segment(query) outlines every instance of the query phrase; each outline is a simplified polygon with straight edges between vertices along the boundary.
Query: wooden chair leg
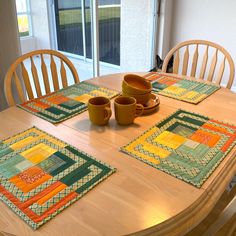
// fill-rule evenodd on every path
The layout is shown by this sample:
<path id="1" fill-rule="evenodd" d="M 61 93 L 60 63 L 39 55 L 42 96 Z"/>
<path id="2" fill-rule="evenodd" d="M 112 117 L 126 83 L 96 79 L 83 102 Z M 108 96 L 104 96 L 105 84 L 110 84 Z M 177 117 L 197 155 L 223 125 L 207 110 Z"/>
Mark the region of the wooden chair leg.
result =
<path id="1" fill-rule="evenodd" d="M 202 236 L 209 236 L 214 235 L 218 232 L 219 232 L 222 227 L 227 224 L 227 222 L 235 216 L 236 212 L 236 196 L 235 196 L 223 211 L 220 215 L 219 217 L 208 229 Z M 234 231 L 234 228 L 231 230 Z"/>

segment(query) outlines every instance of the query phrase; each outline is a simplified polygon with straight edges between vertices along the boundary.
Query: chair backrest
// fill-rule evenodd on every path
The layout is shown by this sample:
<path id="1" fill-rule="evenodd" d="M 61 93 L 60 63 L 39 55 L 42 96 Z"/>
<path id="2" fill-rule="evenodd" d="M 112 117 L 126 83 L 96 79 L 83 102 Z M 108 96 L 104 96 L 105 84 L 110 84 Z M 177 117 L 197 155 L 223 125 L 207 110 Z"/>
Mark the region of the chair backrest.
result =
<path id="1" fill-rule="evenodd" d="M 57 51 L 51 50 L 38 50 L 25 54 L 20 57 L 11 65 L 6 74 L 4 88 L 5 86 L 5 95 L 9 106 L 15 105 L 15 96 L 13 96 L 12 87 L 12 83 L 14 80 L 19 100 L 21 103 L 28 100 L 56 91 L 60 89 L 60 84 L 64 88 L 68 86 L 67 69 L 72 73 L 73 79 L 75 83 L 79 83 L 79 77 L 77 72 L 74 66 L 68 58 L 61 53 Z M 47 66 L 49 59 L 51 64 Z M 28 61 L 28 66 L 26 66 L 26 61 Z M 26 70 L 29 65 L 30 69 Z M 58 72 L 58 68 L 60 68 L 59 74 Z M 42 80 L 38 79 L 42 77 Z"/>
<path id="2" fill-rule="evenodd" d="M 169 52 L 165 58 L 163 63 L 162 72 L 167 72 L 168 63 L 173 55 L 174 55 L 173 73 L 178 74 L 185 75 L 202 79 L 206 79 L 207 81 L 214 82 L 220 85 L 225 71 L 226 62 L 228 63 L 229 71 L 229 76 L 226 87 L 230 89 L 233 83 L 235 70 L 234 65 L 232 58 L 228 52 L 224 48 L 217 44 L 204 40 L 190 40 L 181 43 L 172 48 Z M 202 56 L 201 60 L 198 59 L 201 52 Z M 194 50 L 191 50 L 192 54 L 190 56 L 190 48 Z M 206 72 L 208 68 L 208 74 Z M 211 55 L 211 61 L 210 58 L 210 53 Z M 215 72 L 218 71 L 218 74 Z"/>

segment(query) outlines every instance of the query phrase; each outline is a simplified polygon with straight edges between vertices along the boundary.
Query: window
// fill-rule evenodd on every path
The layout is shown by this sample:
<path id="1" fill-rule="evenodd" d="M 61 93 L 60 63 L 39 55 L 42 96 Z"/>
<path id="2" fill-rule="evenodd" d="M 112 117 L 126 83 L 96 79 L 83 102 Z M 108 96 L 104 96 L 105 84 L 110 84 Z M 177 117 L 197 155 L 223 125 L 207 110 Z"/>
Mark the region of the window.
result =
<path id="1" fill-rule="evenodd" d="M 91 11 L 90 0 L 55 0 L 55 9 L 56 29 L 58 50 L 81 56 L 90 59 L 92 58 L 92 47 L 91 24 Z M 99 47 L 100 61 L 115 65 L 120 65 L 120 16 L 121 0 L 98 0 L 98 7 L 99 35 Z"/>
<path id="2" fill-rule="evenodd" d="M 29 0 L 16 0 L 17 16 L 18 20 L 18 24 L 20 37 L 32 36 L 32 32 L 31 21 L 30 7 Z"/>

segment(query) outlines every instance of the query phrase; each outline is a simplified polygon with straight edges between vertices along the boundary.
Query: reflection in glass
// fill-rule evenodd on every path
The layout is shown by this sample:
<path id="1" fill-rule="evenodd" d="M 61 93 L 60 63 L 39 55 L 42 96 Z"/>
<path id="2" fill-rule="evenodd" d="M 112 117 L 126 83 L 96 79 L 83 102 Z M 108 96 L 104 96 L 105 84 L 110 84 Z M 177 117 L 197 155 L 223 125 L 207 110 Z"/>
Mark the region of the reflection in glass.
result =
<path id="1" fill-rule="evenodd" d="M 100 61 L 109 63 L 111 64 L 120 65 L 120 0 L 99 0 L 99 10 L 98 14 L 99 20 L 99 43 Z"/>
<path id="2" fill-rule="evenodd" d="M 71 53 L 82 56 L 85 56 L 84 53 L 83 46 L 85 46 L 86 53 L 86 58 L 92 59 L 92 49 L 91 26 L 91 11 L 90 0 L 85 0 L 85 35 L 83 35 L 83 31 L 82 22 L 82 13 L 81 0 L 69 0 L 65 1 L 61 0 L 55 0 L 56 27 L 57 29 L 57 41 L 59 50 Z M 120 0 L 99 0 L 98 16 L 99 20 L 99 41 L 100 61 L 116 65 L 120 65 Z M 83 37 L 84 36 L 85 42 L 83 45 Z"/>
<path id="3" fill-rule="evenodd" d="M 59 0 L 55 0 L 56 27 L 57 29 L 57 38 L 58 48 L 59 50 L 83 56 L 83 47 L 82 26 L 82 19 L 81 4 L 81 0 L 71 0 L 67 1 Z"/>

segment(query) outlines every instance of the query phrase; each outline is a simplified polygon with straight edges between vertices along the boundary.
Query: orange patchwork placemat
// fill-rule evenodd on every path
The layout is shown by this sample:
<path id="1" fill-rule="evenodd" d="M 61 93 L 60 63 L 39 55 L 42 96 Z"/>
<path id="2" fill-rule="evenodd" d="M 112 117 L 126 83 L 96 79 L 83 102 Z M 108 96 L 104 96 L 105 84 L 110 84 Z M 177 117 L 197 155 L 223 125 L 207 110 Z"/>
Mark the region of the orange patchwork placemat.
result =
<path id="1" fill-rule="evenodd" d="M 86 110 L 87 110 L 87 104 L 89 99 L 96 96 L 104 96 L 110 98 L 112 98 L 119 94 L 118 92 L 104 87 L 102 87 L 85 82 L 80 82 L 82 83 L 76 84 L 71 86 L 53 93 L 44 96 L 39 98 L 34 99 L 18 105 L 21 108 L 52 123 L 58 123 L 65 120 L 70 118 Z"/>
<path id="2" fill-rule="evenodd" d="M 177 77 L 172 75 L 168 75 L 154 72 L 150 72 L 143 77 L 152 82 L 153 92 L 157 93 L 157 94 L 169 97 L 194 104 L 197 104 L 202 101 L 209 96 L 219 89 L 220 89 L 220 86 L 215 84 L 191 80 Z"/>
<path id="3" fill-rule="evenodd" d="M 0 142 L 0 199 L 11 209 L 18 215 L 28 224 L 34 229 L 36 229 L 48 221 L 69 206 L 85 195 L 89 191 L 115 171 L 115 169 L 85 153 L 37 128 L 34 127 Z"/>
<path id="4" fill-rule="evenodd" d="M 207 179 L 236 144 L 236 126 L 221 122 L 208 117 L 183 110 L 178 110 L 176 112 L 157 124 L 129 143 L 121 148 L 122 151 L 146 163 L 159 170 L 161 170 L 175 177 L 200 188 Z"/>

